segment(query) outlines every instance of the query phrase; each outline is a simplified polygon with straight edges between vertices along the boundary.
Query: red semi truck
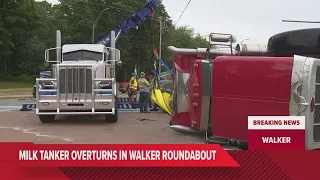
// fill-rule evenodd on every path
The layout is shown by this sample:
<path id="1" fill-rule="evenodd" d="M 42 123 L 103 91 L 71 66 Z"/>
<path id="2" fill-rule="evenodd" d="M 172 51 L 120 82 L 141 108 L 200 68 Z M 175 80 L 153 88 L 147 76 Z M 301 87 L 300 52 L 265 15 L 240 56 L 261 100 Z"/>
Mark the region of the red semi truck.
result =
<path id="1" fill-rule="evenodd" d="M 320 60 L 315 58 L 296 55 L 284 57 L 277 57 L 268 55 L 267 46 L 239 44 L 233 49 L 232 44 L 235 40 L 234 36 L 227 34 L 218 34 L 212 33 L 210 37 L 212 48 L 204 48 L 192 49 L 176 48 L 171 46 L 167 48 L 174 54 L 173 102 L 172 112 L 170 126 L 171 128 L 184 133 L 204 133 L 207 141 L 214 143 L 226 143 L 243 148 L 247 148 L 248 120 L 248 116 L 305 116 L 306 124 L 306 149 L 320 149 Z M 222 48 L 228 46 L 230 48 Z"/>

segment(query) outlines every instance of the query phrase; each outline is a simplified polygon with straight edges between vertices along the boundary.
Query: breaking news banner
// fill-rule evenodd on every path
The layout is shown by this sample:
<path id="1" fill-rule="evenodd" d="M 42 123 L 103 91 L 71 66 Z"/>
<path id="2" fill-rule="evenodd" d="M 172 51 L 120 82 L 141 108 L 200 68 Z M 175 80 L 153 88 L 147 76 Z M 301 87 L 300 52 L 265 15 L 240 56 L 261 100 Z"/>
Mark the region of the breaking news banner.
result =
<path id="1" fill-rule="evenodd" d="M 305 150 L 305 116 L 248 116 L 248 146 L 249 150 Z"/>
<path id="2" fill-rule="evenodd" d="M 218 145 L 209 144 L 189 145 L 178 145 L 148 144 L 132 145 L 134 144 L 116 145 L 56 145 L 58 144 L 51 145 L 47 144 L 43 145 L 28 143 L 24 143 L 24 146 L 11 146 L 5 156 L 0 159 L 8 158 L 12 161 L 18 161 L 21 166 L 31 166 L 35 167 L 54 166 L 72 167 L 77 166 L 92 167 L 207 167 L 238 167 L 239 165 L 223 148 Z"/>

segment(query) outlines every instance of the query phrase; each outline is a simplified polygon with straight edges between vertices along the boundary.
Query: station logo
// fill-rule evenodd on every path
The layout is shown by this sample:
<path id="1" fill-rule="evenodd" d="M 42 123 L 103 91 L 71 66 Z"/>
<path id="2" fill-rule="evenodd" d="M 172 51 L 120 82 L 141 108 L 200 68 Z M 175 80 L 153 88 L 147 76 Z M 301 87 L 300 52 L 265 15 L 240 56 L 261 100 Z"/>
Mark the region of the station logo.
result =
<path id="1" fill-rule="evenodd" d="M 305 150 L 305 116 L 248 116 L 248 146 L 250 150 Z"/>

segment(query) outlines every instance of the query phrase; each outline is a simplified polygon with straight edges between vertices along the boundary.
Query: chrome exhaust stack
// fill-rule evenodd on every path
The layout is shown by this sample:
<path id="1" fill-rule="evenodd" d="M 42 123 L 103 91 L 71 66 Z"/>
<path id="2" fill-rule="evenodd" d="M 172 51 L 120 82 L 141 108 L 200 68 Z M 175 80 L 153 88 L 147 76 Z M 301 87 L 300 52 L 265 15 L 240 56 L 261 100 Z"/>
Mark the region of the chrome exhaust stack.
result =
<path id="1" fill-rule="evenodd" d="M 210 49 L 202 48 L 193 49 L 179 48 L 173 46 L 169 46 L 168 49 L 171 53 L 177 54 L 184 55 L 182 54 L 194 55 L 201 58 L 208 56 L 206 55 L 221 56 L 267 56 L 268 54 L 267 50 L 266 45 L 254 44 L 238 44 L 235 49 L 231 47 L 230 49 L 224 48 L 214 48 Z"/>
<path id="2" fill-rule="evenodd" d="M 267 49 L 267 45 L 257 44 L 237 44 L 235 50 L 238 52 L 239 56 L 267 56 L 268 52 Z"/>
<path id="3" fill-rule="evenodd" d="M 168 50 L 173 53 L 183 55 L 183 54 L 194 55 L 197 57 L 220 56 L 268 56 L 267 45 L 257 44 L 237 44 L 234 48 L 234 44 L 237 40 L 235 36 L 231 34 L 215 33 L 211 33 L 209 36 L 209 40 L 210 48 L 201 48 L 193 49 L 181 48 L 177 48 L 173 46 L 168 46 Z"/>

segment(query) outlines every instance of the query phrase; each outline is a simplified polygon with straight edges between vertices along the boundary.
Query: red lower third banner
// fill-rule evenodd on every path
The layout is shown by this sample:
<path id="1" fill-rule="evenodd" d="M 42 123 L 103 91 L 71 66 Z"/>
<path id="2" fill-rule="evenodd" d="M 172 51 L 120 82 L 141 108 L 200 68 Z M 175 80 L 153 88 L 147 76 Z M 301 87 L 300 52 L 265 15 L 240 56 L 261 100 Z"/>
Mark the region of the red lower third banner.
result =
<path id="1" fill-rule="evenodd" d="M 305 116 L 249 116 L 248 121 L 248 145 L 250 150 L 305 150 Z"/>
<path id="2" fill-rule="evenodd" d="M 207 144 L 195 145 L 156 145 L 152 144 L 144 145 L 77 145 L 59 144 L 41 145 L 29 143 L 1 143 L 0 164 L 1 179 L 37 179 L 41 180 L 50 179 L 54 180 L 101 179 L 112 179 L 117 180 L 128 179 L 132 180 L 139 179 L 233 179 L 241 180 L 254 179 L 268 180 L 272 179 L 283 180 L 287 180 L 314 179 L 317 175 L 320 158 L 320 151 L 240 151 L 224 151 L 220 146 Z M 185 154 L 176 157 L 169 155 L 172 151 L 181 152 Z M 97 156 L 97 151 L 103 151 L 102 155 Z M 159 160 L 157 160 L 157 153 L 150 152 L 159 152 Z M 118 157 L 121 151 L 127 151 L 127 153 L 121 152 L 122 155 Z M 215 156 L 206 153 L 211 151 Z M 139 151 L 141 155 L 137 155 Z"/>
<path id="3" fill-rule="evenodd" d="M 131 144 L 115 145 L 61 145 L 63 144 L 38 145 L 31 143 L 2 143 L 1 146 L 0 160 L 3 161 L 17 163 L 21 166 L 26 167 L 55 167 L 59 166 L 68 167 L 75 167 L 79 166 L 86 167 L 238 167 L 239 165 L 225 150 L 218 145 L 209 144 L 195 145 L 178 145 L 148 144 L 135 145 Z"/>

